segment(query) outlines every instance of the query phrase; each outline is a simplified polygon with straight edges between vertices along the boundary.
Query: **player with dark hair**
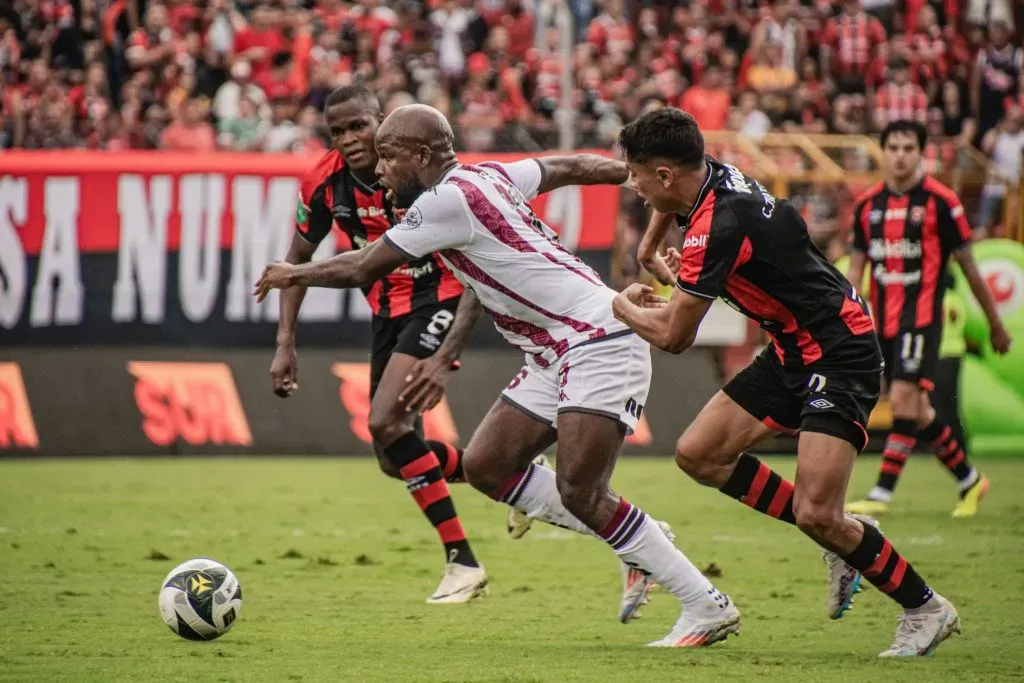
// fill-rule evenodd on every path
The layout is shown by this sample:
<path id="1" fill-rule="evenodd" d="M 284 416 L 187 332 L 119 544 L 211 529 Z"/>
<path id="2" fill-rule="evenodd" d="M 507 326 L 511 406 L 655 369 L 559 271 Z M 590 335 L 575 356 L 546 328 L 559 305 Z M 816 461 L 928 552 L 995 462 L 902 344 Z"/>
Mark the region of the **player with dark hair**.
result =
<path id="1" fill-rule="evenodd" d="M 428 603 L 463 603 L 479 595 L 487 586 L 487 576 L 474 556 L 448 491 L 448 482 L 464 481 L 460 450 L 449 443 L 422 440 L 420 413 L 433 407 L 442 397 L 447 376 L 465 345 L 482 309 L 473 295 L 462 296 L 463 288 L 439 258 L 429 253 L 402 268 L 382 273 L 362 288 L 372 310 L 371 399 L 369 425 L 381 470 L 390 477 L 406 480 L 408 490 L 440 536 L 448 563 L 444 577 Z M 363 86 L 349 86 L 333 91 L 326 100 L 325 113 L 333 147 L 302 180 L 295 231 L 286 260 L 295 264 L 310 262 L 318 244 L 337 226 L 340 250 L 359 250 L 376 241 L 391 227 L 393 209 L 374 173 L 378 161 L 373 138 L 383 116 L 376 96 Z M 276 352 L 270 370 L 275 394 L 287 398 L 298 388 L 295 337 L 298 314 L 306 289 L 298 286 L 281 293 Z M 411 458 L 400 445 L 411 441 L 423 446 Z"/>
<path id="2" fill-rule="evenodd" d="M 716 642 L 739 630 L 739 612 L 675 546 L 657 522 L 610 489 L 610 480 L 624 437 L 637 426 L 649 388 L 651 372 L 649 346 L 612 317 L 610 308 L 615 292 L 604 285 L 597 273 L 562 247 L 527 202 L 540 194 L 569 184 L 621 184 L 629 175 L 623 162 L 596 155 L 552 156 L 511 163 L 460 164 L 453 149 L 454 134 L 438 110 L 422 105 L 408 105 L 391 112 L 377 131 L 378 172 L 396 205 L 409 208 L 402 222 L 366 249 L 306 265 L 270 264 L 255 287 L 257 299 L 273 289 L 303 286 L 346 287 L 365 284 L 422 255 L 437 252 L 464 284 L 472 288 L 504 337 L 525 353 L 525 366 L 509 384 L 478 427 L 466 449 L 463 464 L 470 484 L 489 496 L 519 509 L 531 517 L 605 540 L 622 561 L 638 570 L 678 598 L 685 609 L 668 635 L 651 646 L 698 647 Z M 634 617 L 644 598 L 643 589 L 626 594 L 619 616 L 624 623 Z M 557 473 L 530 461 L 557 442 Z M 426 445 L 408 440 L 401 444 L 411 458 L 424 451 Z"/>
<path id="3" fill-rule="evenodd" d="M 690 346 L 711 303 L 719 297 L 755 321 L 773 338 L 767 348 L 710 400 L 677 442 L 676 462 L 688 475 L 769 516 L 797 526 L 824 548 L 830 579 L 828 613 L 833 620 L 844 615 L 863 576 L 905 608 L 895 639 L 883 656 L 924 655 L 960 628 L 953 604 L 933 591 L 868 518 L 860 519 L 843 514 L 846 486 L 857 455 L 868 442 L 864 427 L 879 395 L 883 359 L 867 308 L 843 277 L 812 244 L 804 220 L 792 205 L 771 195 L 760 182 L 705 155 L 703 136 L 692 116 L 674 108 L 643 115 L 622 130 L 619 141 L 629 165 L 631 186 L 656 210 L 641 246 L 641 260 L 660 280 L 675 280 L 676 288 L 666 306 L 645 303 L 651 288 L 636 283 L 614 298 L 615 316 L 657 347 L 678 354 Z M 777 431 L 799 432 L 795 485 L 744 450 Z M 678 274 L 671 272 L 656 249 L 673 222 L 678 222 L 683 237 Z"/>
<path id="4" fill-rule="evenodd" d="M 914 121 L 893 121 L 882 131 L 881 140 L 886 163 L 884 180 L 868 190 L 858 201 L 853 217 L 853 248 L 848 277 L 857 287 L 863 280 L 865 266 L 870 263 L 870 299 L 877 332 L 881 342 L 893 416 L 892 430 L 886 441 L 878 480 L 865 499 L 848 504 L 848 511 L 876 515 L 886 513 L 896 485 L 915 443 L 924 441 L 957 480 L 961 498 L 953 512 L 953 517 L 973 517 L 990 484 L 986 477 L 979 474 L 965 455 L 965 443 L 948 421 L 938 418 L 930 400 L 942 334 L 943 302 L 950 254 L 956 259 L 990 323 L 992 345 L 997 352 L 1006 352 L 1011 343 L 991 296 L 972 258 L 971 229 L 960 201 L 952 190 L 923 172 L 922 155 L 926 141 L 926 129 Z"/>

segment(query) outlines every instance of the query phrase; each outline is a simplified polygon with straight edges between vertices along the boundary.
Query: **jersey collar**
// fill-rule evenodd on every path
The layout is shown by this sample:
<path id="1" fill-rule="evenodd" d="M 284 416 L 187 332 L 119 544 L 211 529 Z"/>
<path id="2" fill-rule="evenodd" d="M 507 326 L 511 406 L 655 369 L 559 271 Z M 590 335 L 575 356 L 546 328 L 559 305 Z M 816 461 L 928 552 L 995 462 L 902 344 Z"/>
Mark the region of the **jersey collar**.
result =
<path id="1" fill-rule="evenodd" d="M 359 179 L 351 170 L 346 168 L 349 175 L 355 184 L 366 193 L 371 194 L 377 192 L 380 188 L 380 184 L 379 179 L 370 185 L 368 185 Z"/>
<path id="2" fill-rule="evenodd" d="M 681 216 L 682 220 L 682 226 L 684 229 L 689 226 L 690 221 L 710 192 L 714 171 L 709 157 L 705 157 L 706 172 L 706 178 L 690 210 L 685 216 Z"/>

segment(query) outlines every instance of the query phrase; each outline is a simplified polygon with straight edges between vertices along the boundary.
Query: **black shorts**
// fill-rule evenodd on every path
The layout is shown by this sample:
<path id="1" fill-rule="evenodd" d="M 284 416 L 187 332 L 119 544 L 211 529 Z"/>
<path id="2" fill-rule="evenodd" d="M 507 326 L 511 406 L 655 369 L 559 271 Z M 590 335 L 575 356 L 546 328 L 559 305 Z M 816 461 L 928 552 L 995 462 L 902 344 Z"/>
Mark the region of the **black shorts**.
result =
<path id="1" fill-rule="evenodd" d="M 392 318 L 374 317 L 372 321 L 371 366 L 371 399 L 374 394 L 393 353 L 402 353 L 421 359 L 429 357 L 438 349 L 451 329 L 460 297 L 454 297 L 438 303 L 422 306 L 405 315 Z"/>
<path id="2" fill-rule="evenodd" d="M 723 391 L 746 411 L 773 429 L 794 434 L 800 430 L 828 433 L 848 441 L 860 451 L 867 445 L 866 425 L 880 393 L 882 361 L 876 337 L 873 333 L 850 339 L 840 351 L 845 360 L 826 357 L 804 368 L 794 369 L 784 368 L 773 345 L 769 345 L 753 362 L 724 386 Z"/>
<path id="3" fill-rule="evenodd" d="M 893 338 L 884 338 L 880 340 L 885 366 L 885 379 L 890 385 L 893 380 L 902 380 L 917 384 L 923 389 L 930 392 L 934 389 L 934 375 L 939 353 L 942 331 L 941 324 L 915 329 L 903 330 Z"/>

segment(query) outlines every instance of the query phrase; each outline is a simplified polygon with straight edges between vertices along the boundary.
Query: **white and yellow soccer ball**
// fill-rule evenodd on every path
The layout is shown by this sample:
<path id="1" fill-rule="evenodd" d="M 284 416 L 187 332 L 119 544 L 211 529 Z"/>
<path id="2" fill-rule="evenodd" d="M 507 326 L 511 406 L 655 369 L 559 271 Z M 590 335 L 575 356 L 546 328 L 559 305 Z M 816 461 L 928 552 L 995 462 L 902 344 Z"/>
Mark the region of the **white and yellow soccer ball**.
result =
<path id="1" fill-rule="evenodd" d="M 159 607 L 162 618 L 171 630 L 183 638 L 191 640 L 213 640 L 227 632 L 240 615 L 242 604 L 242 593 L 238 579 L 227 567 L 211 559 L 200 558 L 188 561 L 174 568 L 163 581 L 159 596 Z"/>

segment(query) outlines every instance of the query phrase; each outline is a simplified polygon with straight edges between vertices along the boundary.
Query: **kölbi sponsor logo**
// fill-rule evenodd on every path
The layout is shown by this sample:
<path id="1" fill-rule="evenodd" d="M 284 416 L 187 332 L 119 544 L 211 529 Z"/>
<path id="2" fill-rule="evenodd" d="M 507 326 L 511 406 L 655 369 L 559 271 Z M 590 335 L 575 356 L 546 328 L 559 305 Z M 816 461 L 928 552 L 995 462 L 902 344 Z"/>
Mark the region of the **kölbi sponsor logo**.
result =
<path id="1" fill-rule="evenodd" d="M 191 445 L 226 445 L 249 446 L 253 444 L 253 439 L 230 368 L 224 363 L 158 362 L 144 362 L 128 361 L 127 370 L 137 379 L 134 393 L 138 409 L 143 417 L 142 430 L 151 442 L 158 446 L 169 446 L 180 439 Z"/>
<path id="2" fill-rule="evenodd" d="M 20 368 L 17 363 L 0 363 L 0 448 L 14 448 L 37 449 L 40 444 L 26 392 Z"/>
<path id="3" fill-rule="evenodd" d="M 922 248 L 919 240 L 904 239 L 896 240 L 889 240 L 881 238 L 871 239 L 869 250 L 869 258 L 874 261 L 882 260 L 887 258 L 908 259 L 920 258 L 922 254 Z"/>
<path id="4" fill-rule="evenodd" d="M 708 238 L 707 234 L 688 236 L 684 238 L 682 246 L 683 249 L 690 248 L 703 248 L 707 246 Z"/>

